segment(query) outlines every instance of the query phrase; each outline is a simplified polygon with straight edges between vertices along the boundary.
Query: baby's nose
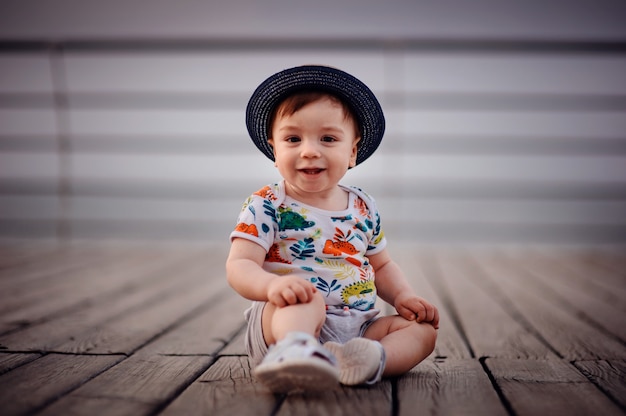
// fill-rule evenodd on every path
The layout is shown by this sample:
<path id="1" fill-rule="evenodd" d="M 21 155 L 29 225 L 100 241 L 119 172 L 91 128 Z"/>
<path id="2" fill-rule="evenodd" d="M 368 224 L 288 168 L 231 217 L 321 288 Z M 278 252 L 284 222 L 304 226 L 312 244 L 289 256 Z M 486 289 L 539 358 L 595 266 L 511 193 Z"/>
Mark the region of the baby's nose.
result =
<path id="1" fill-rule="evenodd" d="M 319 150 L 319 146 L 315 141 L 311 140 L 304 140 L 302 143 L 301 152 L 301 156 L 304 157 L 318 157 L 320 154 Z"/>

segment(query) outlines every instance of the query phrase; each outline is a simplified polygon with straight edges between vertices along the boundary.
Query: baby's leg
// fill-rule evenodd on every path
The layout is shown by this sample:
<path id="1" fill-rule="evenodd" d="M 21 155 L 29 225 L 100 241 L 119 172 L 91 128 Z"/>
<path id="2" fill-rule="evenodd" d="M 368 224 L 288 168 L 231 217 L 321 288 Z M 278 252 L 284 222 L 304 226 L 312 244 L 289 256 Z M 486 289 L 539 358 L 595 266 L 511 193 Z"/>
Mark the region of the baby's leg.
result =
<path id="1" fill-rule="evenodd" d="M 320 345 L 318 341 L 320 329 L 325 319 L 325 307 L 324 300 L 320 294 L 315 294 L 310 302 L 280 307 L 267 303 L 264 308 L 262 320 L 265 341 L 270 347 L 262 361 L 254 370 L 255 376 L 272 391 L 276 393 L 287 393 L 298 390 L 303 391 L 323 390 L 336 387 L 339 380 L 339 370 L 334 356 Z"/>
<path id="2" fill-rule="evenodd" d="M 425 323 L 418 323 L 414 321 L 409 321 L 399 316 L 386 316 L 377 320 L 366 330 L 364 337 L 377 340 L 383 345 L 386 353 L 386 363 L 383 376 L 397 376 L 405 373 L 431 354 L 434 349 L 437 336 L 437 332 L 432 325 Z"/>
<path id="3" fill-rule="evenodd" d="M 267 345 L 271 345 L 281 340 L 290 332 L 304 332 L 318 338 L 322 326 L 325 320 L 326 313 L 324 300 L 321 294 L 315 293 L 311 302 L 305 303 L 300 303 L 283 307 L 278 307 L 268 302 L 264 309 L 262 319 L 262 324 L 264 336 Z"/>

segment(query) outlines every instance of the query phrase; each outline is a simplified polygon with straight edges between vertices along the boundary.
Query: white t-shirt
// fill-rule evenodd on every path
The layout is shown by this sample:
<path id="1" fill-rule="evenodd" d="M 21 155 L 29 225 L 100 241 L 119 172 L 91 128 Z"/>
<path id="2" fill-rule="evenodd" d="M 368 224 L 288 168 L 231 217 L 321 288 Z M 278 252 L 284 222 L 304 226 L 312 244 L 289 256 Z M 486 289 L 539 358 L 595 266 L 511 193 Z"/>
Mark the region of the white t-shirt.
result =
<path id="1" fill-rule="evenodd" d="M 366 311 L 373 308 L 376 300 L 376 290 L 374 282 L 374 273 L 367 256 L 382 251 L 386 245 L 386 240 L 380 226 L 380 217 L 374 199 L 358 188 L 341 186 L 349 193 L 348 209 L 341 211 L 329 211 L 306 205 L 285 195 L 283 181 L 265 187 L 251 195 L 244 203 L 235 228 L 229 238 L 245 238 L 262 246 L 268 252 L 263 267 L 266 271 L 276 274 L 295 274 L 312 282 L 323 295 L 329 307 L 346 307 Z"/>

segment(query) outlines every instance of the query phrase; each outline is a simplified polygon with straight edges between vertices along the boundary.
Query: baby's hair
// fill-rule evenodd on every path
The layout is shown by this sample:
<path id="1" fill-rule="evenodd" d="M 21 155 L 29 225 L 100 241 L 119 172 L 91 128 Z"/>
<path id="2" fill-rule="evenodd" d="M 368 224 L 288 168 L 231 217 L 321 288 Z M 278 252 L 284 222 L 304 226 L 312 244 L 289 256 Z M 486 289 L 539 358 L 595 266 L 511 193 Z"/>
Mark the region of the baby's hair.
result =
<path id="1" fill-rule="evenodd" d="M 268 137 L 271 138 L 272 134 L 272 126 L 277 116 L 290 116 L 305 106 L 311 103 L 326 97 L 339 104 L 343 110 L 345 119 L 352 119 L 357 137 L 361 136 L 360 126 L 352 110 L 346 102 L 339 97 L 331 93 L 317 90 L 305 90 L 292 94 L 279 103 L 272 112 L 268 121 Z"/>

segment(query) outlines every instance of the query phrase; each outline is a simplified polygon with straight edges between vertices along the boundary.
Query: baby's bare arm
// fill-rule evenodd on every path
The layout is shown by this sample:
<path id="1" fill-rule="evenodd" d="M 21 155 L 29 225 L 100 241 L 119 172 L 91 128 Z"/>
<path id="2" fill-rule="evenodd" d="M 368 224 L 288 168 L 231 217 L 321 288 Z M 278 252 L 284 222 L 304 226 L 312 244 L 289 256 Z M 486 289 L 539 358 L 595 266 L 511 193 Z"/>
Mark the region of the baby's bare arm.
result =
<path id="1" fill-rule="evenodd" d="M 230 252 L 226 264 L 227 279 L 230 285 L 241 295 L 247 299 L 270 302 L 280 307 L 298 303 L 307 303 L 311 301 L 316 290 L 310 282 L 293 275 L 279 276 L 265 271 L 262 266 L 266 254 L 264 249 L 256 243 L 237 237 L 232 243 Z"/>
<path id="2" fill-rule="evenodd" d="M 417 320 L 417 322 L 428 322 L 438 329 L 439 321 L 439 316 L 437 308 L 426 300 L 416 295 L 398 264 L 393 261 L 386 249 L 368 258 L 375 271 L 375 279 L 378 295 L 384 300 L 394 306 L 397 312 L 406 319 L 411 320 Z"/>

